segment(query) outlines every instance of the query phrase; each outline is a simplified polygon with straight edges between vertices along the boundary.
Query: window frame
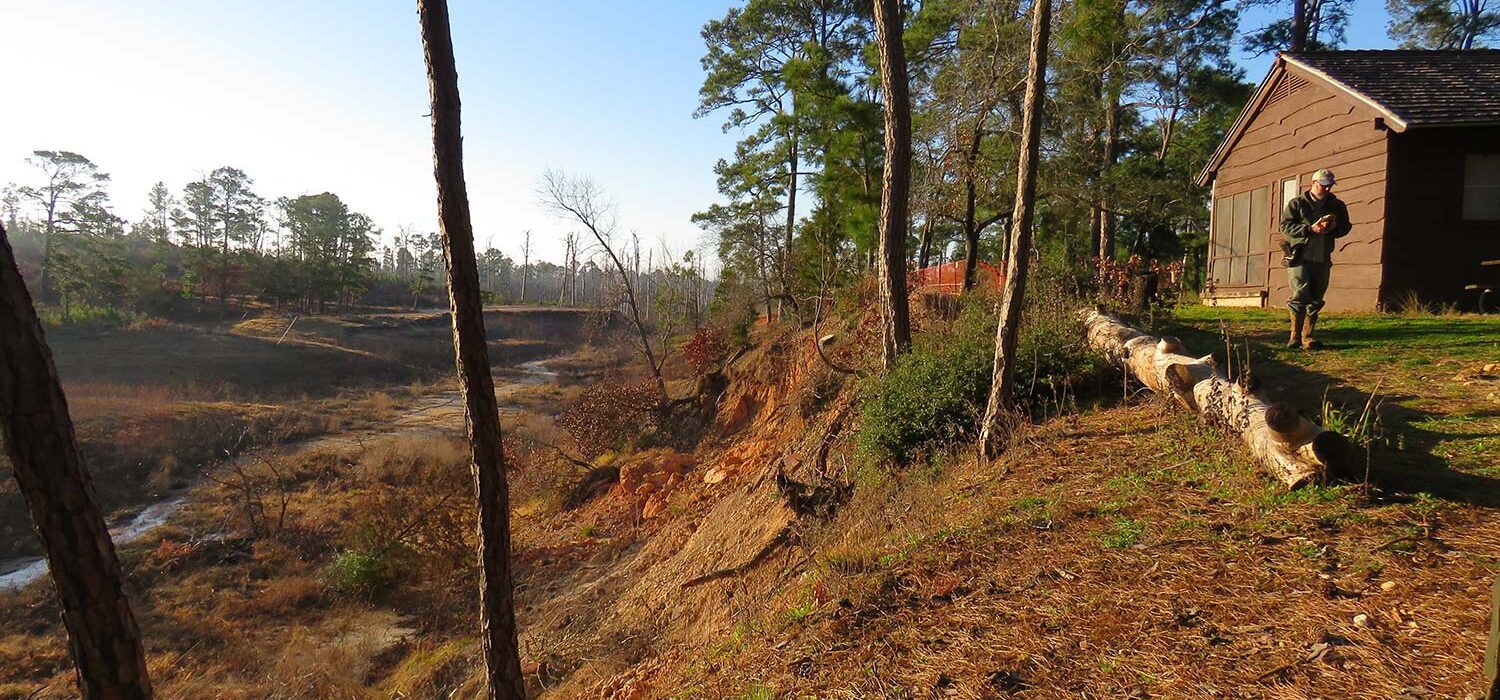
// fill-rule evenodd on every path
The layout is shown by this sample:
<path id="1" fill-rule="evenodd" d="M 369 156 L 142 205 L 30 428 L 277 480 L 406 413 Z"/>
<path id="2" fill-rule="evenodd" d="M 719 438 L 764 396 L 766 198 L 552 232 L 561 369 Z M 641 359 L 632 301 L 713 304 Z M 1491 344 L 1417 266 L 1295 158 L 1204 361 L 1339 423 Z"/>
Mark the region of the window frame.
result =
<path id="1" fill-rule="evenodd" d="M 1482 153 L 1472 153 L 1465 155 L 1461 209 L 1461 217 L 1463 221 L 1476 222 L 1489 222 L 1500 221 L 1500 154 Z"/>

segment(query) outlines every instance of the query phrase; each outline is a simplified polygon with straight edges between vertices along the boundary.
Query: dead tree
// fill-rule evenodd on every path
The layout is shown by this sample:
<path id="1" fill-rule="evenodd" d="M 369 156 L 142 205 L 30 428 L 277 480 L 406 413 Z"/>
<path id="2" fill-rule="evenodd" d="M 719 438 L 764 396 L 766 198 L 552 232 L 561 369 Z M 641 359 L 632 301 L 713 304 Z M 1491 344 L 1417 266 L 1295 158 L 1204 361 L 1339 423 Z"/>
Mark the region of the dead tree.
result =
<path id="1" fill-rule="evenodd" d="M 121 568 L 80 453 L 64 395 L 31 298 L 23 282 L 4 228 L 0 225 L 0 440 L 44 548 L 61 607 L 80 694 L 87 699 L 135 699 L 152 697 L 141 637 L 124 590 Z"/>
<path id="2" fill-rule="evenodd" d="M 902 3 L 897 0 L 876 0 L 874 13 L 880 62 L 880 74 L 884 95 L 884 137 L 885 159 L 883 168 L 879 231 L 879 280 L 882 299 L 883 355 L 885 368 L 889 368 L 898 356 L 910 349 L 911 339 L 906 281 L 906 241 L 912 155 L 911 138 L 911 110 L 906 60 L 903 43 Z"/>
<path id="3" fill-rule="evenodd" d="M 614 226 L 612 208 L 596 184 L 588 178 L 574 178 L 560 172 L 550 170 L 544 173 L 540 193 L 544 204 L 562 216 L 575 220 L 586 228 L 609 259 L 617 272 L 624 295 L 624 310 L 638 336 L 644 358 L 657 386 L 660 401 L 663 406 L 671 403 L 661 369 L 668 352 L 667 339 L 663 338 L 660 353 L 653 348 L 646 322 L 639 285 L 640 252 L 638 237 L 634 241 L 633 271 L 613 246 Z"/>
<path id="4" fill-rule="evenodd" d="M 1050 32 L 1051 0 L 1035 0 L 1019 162 L 1016 200 L 1012 216 L 1005 285 L 995 347 L 992 384 L 981 428 L 981 454 L 987 460 L 999 453 L 1005 428 L 1000 421 L 1011 412 L 1016 352 L 1031 249 L 1041 125 L 1045 89 L 1045 78 Z"/>
<path id="5" fill-rule="evenodd" d="M 520 304 L 524 306 L 526 302 L 527 284 L 529 273 L 529 255 L 531 247 L 531 231 L 527 230 L 523 232 L 523 263 L 521 270 Z"/>
<path id="6" fill-rule="evenodd" d="M 1259 464 L 1289 488 L 1326 482 L 1330 472 L 1344 468 L 1349 440 L 1299 415 L 1294 405 L 1268 402 L 1256 395 L 1252 387 L 1224 375 L 1210 356 L 1195 358 L 1186 355 L 1177 338 L 1150 336 L 1098 311 L 1086 311 L 1084 321 L 1089 345 L 1123 368 L 1132 377 L 1155 392 L 1172 398 L 1180 405 L 1199 414 L 1206 421 L 1240 435 Z"/>
<path id="7" fill-rule="evenodd" d="M 449 295 L 456 357 L 477 492 L 482 572 L 480 592 L 482 643 L 486 662 L 488 697 L 494 699 L 525 698 L 525 685 L 519 662 L 510 559 L 510 540 L 507 485 L 497 403 L 490 370 L 469 207 L 463 165 L 459 92 L 446 0 L 419 0 L 418 5 L 429 82 L 440 229 L 446 254 Z"/>

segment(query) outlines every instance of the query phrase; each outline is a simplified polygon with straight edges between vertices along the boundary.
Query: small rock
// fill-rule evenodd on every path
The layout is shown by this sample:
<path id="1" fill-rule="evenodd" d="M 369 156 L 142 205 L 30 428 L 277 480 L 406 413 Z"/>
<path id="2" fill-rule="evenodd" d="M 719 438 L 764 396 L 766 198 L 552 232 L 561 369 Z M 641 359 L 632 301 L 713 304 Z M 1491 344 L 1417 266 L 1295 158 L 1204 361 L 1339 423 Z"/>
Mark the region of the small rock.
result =
<path id="1" fill-rule="evenodd" d="M 1353 624 L 1359 627 L 1370 627 L 1370 619 L 1367 614 L 1361 613 L 1353 617 Z"/>
<path id="2" fill-rule="evenodd" d="M 1482 371 L 1486 374 L 1495 374 L 1500 373 L 1500 363 L 1491 363 L 1484 365 Z"/>
<path id="3" fill-rule="evenodd" d="M 642 509 L 642 519 L 652 519 L 662 514 L 666 509 L 666 500 L 659 494 L 653 494 L 645 503 Z"/>
<path id="4" fill-rule="evenodd" d="M 1385 581 L 1380 584 L 1380 589 L 1385 592 L 1393 591 L 1396 587 L 1396 583 L 1392 581 Z"/>

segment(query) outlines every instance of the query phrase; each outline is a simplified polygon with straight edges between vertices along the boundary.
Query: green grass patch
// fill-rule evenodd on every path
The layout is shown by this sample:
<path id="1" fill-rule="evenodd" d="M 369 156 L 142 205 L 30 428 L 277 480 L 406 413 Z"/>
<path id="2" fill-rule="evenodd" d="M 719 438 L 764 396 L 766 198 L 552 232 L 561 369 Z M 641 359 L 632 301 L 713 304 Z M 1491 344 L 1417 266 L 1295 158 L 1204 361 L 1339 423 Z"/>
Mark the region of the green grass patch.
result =
<path id="1" fill-rule="evenodd" d="M 773 687 L 757 684 L 751 686 L 738 695 L 732 696 L 730 700 L 774 700 L 777 696 L 777 692 Z"/>
<path id="2" fill-rule="evenodd" d="M 1101 543 L 1106 547 L 1114 549 L 1125 549 L 1137 545 L 1144 533 L 1144 525 L 1136 520 L 1127 518 L 1121 518 L 1113 521 L 1109 527 L 1100 533 Z"/>

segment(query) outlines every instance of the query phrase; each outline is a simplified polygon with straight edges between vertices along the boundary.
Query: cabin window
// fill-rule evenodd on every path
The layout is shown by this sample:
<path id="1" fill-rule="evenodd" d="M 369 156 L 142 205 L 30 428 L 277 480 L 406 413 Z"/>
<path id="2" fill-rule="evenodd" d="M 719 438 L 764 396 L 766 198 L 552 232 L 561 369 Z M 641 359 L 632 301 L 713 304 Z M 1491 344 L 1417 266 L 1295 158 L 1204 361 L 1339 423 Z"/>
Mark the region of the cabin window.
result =
<path id="1" fill-rule="evenodd" d="M 1273 220 L 1269 186 L 1220 198 L 1214 202 L 1210 278 L 1218 286 L 1263 286 L 1266 281 L 1266 250 L 1270 228 Z"/>
<path id="2" fill-rule="evenodd" d="M 1463 206 L 1463 219 L 1471 221 L 1493 221 L 1500 220 L 1500 154 L 1467 155 L 1465 171 Z"/>
<path id="3" fill-rule="evenodd" d="M 1282 181 L 1281 209 L 1284 210 L 1286 205 L 1300 195 L 1299 182 L 1296 177 L 1286 179 Z"/>

